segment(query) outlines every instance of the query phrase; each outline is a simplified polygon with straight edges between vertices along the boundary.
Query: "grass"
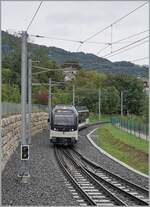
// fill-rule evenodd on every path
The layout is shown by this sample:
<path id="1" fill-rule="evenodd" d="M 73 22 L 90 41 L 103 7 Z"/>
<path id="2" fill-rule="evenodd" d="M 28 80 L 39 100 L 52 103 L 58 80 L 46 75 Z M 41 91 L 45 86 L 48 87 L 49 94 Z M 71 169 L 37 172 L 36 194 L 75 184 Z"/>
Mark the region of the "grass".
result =
<path id="1" fill-rule="evenodd" d="M 148 141 L 143 140 L 136 137 L 120 130 L 121 129 L 116 128 L 110 124 L 105 124 L 100 128 L 96 131 L 97 135 L 96 137 L 96 141 L 97 145 L 98 145 L 110 154 L 120 160 L 134 168 L 144 173 L 148 174 Z"/>
<path id="2" fill-rule="evenodd" d="M 119 115 L 121 114 L 117 114 L 113 116 L 115 117 L 122 118 L 122 119 L 127 121 L 131 121 L 137 124 L 142 124 L 140 125 L 144 124 L 147 124 L 148 119 L 147 121 L 146 118 L 143 116 L 132 115 L 124 116 Z"/>

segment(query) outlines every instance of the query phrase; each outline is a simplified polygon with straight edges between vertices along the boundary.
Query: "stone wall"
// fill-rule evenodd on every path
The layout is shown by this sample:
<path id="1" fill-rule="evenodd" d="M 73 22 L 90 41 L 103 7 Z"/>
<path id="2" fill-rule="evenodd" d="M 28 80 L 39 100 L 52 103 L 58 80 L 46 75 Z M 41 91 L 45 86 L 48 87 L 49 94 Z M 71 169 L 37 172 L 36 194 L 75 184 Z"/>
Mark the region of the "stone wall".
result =
<path id="1" fill-rule="evenodd" d="M 12 153 L 13 153 L 19 144 L 19 143 L 21 139 L 21 115 L 14 115 L 7 118 L 2 119 L 2 158 L 1 162 L 2 170 L 3 170 Z M 33 135 L 43 129 L 48 127 L 47 118 L 48 120 L 48 114 L 43 112 L 40 112 L 36 113 L 32 113 L 32 135 Z"/>

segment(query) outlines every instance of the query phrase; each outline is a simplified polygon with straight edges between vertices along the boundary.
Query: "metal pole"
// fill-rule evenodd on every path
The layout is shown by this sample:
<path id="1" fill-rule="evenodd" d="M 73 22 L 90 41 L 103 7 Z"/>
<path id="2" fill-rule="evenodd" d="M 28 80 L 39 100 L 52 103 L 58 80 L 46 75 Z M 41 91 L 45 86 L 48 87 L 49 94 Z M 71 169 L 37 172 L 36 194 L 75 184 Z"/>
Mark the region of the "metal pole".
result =
<path id="1" fill-rule="evenodd" d="M 75 106 L 75 85 L 73 85 L 73 106 Z"/>
<path id="2" fill-rule="evenodd" d="M 32 123 L 31 117 L 32 109 L 32 59 L 29 59 L 28 62 L 28 144 L 31 145 L 31 139 Z"/>
<path id="3" fill-rule="evenodd" d="M 121 116 L 123 116 L 123 91 L 121 91 Z"/>
<path id="4" fill-rule="evenodd" d="M 101 89 L 99 87 L 99 122 L 101 118 Z"/>
<path id="5" fill-rule="evenodd" d="M 51 78 L 49 78 L 49 94 L 48 99 L 49 113 L 49 129 L 50 131 L 51 119 Z"/>
<path id="6" fill-rule="evenodd" d="M 26 141 L 26 108 L 27 92 L 27 34 L 28 33 L 24 32 L 22 34 L 22 53 L 21 62 L 22 60 L 21 67 L 21 96 L 22 112 L 22 138 L 21 142 L 23 145 L 27 144 Z"/>
<path id="7" fill-rule="evenodd" d="M 22 32 L 22 46 L 21 63 L 21 108 L 22 106 L 21 115 L 21 145 L 27 145 L 27 136 L 26 131 L 27 127 L 26 122 L 26 112 L 27 94 L 27 40 L 28 36 L 26 31 Z M 21 172 L 21 176 L 24 177 L 29 177 L 29 170 L 27 168 L 27 160 L 22 160 L 22 168 L 23 172 Z"/>
<path id="8" fill-rule="evenodd" d="M 2 124 L 2 113 L 4 112 L 1 112 L 5 110 L 3 110 L 2 101 L 2 96 L 1 98 L 2 92 L 2 70 L 0 70 L 0 116 L 1 124 Z M 2 40 L 2 36 L 1 38 L 2 34 L 0 34 L 0 68 L 2 67 L 2 63 L 1 58 L 2 60 L 2 55 L 1 54 L 2 54 L 1 50 Z M 1 125 L 0 130 L 0 143 L 2 147 L 2 125 Z M 0 13 L 1 11 L 1 0 L 0 2 Z M 3 156 L 3 153 L 1 153 L 1 156 Z"/>

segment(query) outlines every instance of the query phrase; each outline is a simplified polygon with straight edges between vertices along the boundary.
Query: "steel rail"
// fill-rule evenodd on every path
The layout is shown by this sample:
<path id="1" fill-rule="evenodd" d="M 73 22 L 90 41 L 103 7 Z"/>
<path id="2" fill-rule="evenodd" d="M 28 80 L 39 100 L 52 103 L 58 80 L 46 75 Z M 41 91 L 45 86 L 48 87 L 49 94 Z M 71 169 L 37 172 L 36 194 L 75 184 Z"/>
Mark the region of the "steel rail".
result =
<path id="1" fill-rule="evenodd" d="M 142 191 L 143 191 L 143 193 L 147 194 L 148 197 L 149 191 L 147 189 L 140 186 L 134 183 L 133 183 L 126 179 L 121 177 L 120 176 L 113 173 L 106 169 L 102 167 L 96 163 L 92 161 L 86 157 L 84 156 L 80 153 L 74 149 L 72 147 L 72 151 L 75 153 L 82 159 L 90 165 L 94 167 L 103 171 L 111 176 L 116 177 L 114 178 L 120 179 L 120 180 L 125 182 L 132 187 L 135 187 Z"/>
<path id="2" fill-rule="evenodd" d="M 148 196 L 149 191 L 145 189 L 140 186 L 137 185 L 125 179 L 120 177 L 121 176 L 116 175 L 105 169 L 96 164 L 83 156 L 78 152 L 77 151 L 73 149 L 74 152 L 82 159 L 86 162 L 93 167 L 97 168 L 95 169 L 100 169 L 102 171 L 106 173 L 110 176 L 118 180 L 121 180 L 122 183 L 130 187 L 135 190 L 141 191 Z M 90 170 L 85 166 L 83 166 L 91 175 L 101 182 L 105 183 L 105 185 L 110 186 L 116 190 L 120 191 L 119 192 L 124 194 L 136 202 L 137 200 L 138 204 L 146 206 L 149 205 L 147 202 L 135 196 L 128 192 L 127 192 L 111 183 L 112 182 L 107 181 L 103 178 L 101 177 L 92 170 Z M 71 153 L 70 156 L 72 155 Z"/>
<path id="3" fill-rule="evenodd" d="M 113 200 L 116 204 L 116 205 L 127 206 L 125 202 L 122 201 L 108 190 L 109 189 L 105 188 L 105 186 L 95 179 L 94 176 L 93 176 L 82 166 L 78 163 L 77 162 L 72 156 L 71 154 L 66 151 L 62 150 L 64 154 L 69 158 L 67 159 L 70 159 L 73 164 L 78 168 L 79 168 L 84 175 L 89 178 L 90 182 L 91 180 L 93 184 L 94 182 L 94 185 L 98 187 L 99 190 L 103 191 L 103 193 Z"/>
<path id="4" fill-rule="evenodd" d="M 78 184 L 74 178 L 72 176 L 68 170 L 67 171 L 66 165 L 59 153 L 58 150 L 59 149 L 55 147 L 55 155 L 60 166 L 66 176 L 72 184 L 74 187 L 80 194 L 88 204 L 89 205 L 96 206 L 96 204 L 88 195 Z"/>
<path id="5" fill-rule="evenodd" d="M 85 168 L 89 173 L 99 181 L 104 183 L 106 186 L 111 187 L 115 190 L 116 190 L 121 193 L 125 195 L 129 198 L 134 201 L 139 205 L 144 206 L 148 206 L 149 204 L 143 200 L 139 198 L 138 198 L 135 196 L 127 192 L 120 188 L 119 188 L 111 183 L 112 182 L 109 182 L 102 178 L 98 175 L 97 175 L 93 172 L 90 170 L 86 168 Z"/>

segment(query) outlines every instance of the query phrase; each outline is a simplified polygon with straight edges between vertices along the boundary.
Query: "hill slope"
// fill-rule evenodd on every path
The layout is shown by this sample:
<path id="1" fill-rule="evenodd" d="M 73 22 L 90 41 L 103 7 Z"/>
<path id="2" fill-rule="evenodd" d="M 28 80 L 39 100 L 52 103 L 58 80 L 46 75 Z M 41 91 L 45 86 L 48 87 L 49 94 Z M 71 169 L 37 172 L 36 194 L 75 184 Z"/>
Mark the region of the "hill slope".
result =
<path id="1" fill-rule="evenodd" d="M 100 72 L 111 73 L 122 73 L 131 75 L 144 77 L 148 77 L 148 68 L 149 67 L 136 65 L 130 62 L 125 61 L 117 62 L 112 62 L 106 59 L 97 56 L 93 54 L 80 52 L 69 52 L 64 50 L 60 48 L 52 47 L 40 46 L 36 44 L 30 44 L 30 49 L 32 54 L 36 54 L 49 57 L 50 60 L 53 60 L 57 62 L 55 63 L 62 64 L 66 61 L 78 61 L 83 69 L 87 69 L 87 70 L 91 69 L 95 69 Z M 20 40 L 19 38 L 9 34 L 6 32 L 2 32 L 2 49 L 3 57 L 9 56 L 15 51 L 20 51 Z"/>

